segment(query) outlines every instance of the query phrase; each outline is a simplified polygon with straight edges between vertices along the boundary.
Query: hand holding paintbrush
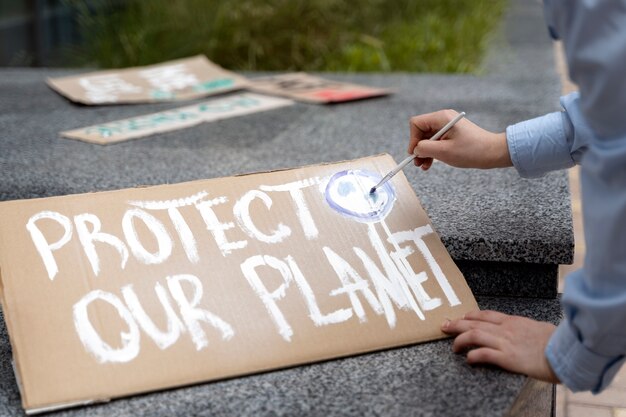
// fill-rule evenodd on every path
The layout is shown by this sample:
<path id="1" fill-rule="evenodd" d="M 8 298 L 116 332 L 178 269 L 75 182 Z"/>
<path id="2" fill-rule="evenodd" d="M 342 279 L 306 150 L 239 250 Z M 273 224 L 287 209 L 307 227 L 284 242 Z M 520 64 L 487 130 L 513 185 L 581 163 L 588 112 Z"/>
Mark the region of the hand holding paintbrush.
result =
<path id="1" fill-rule="evenodd" d="M 370 189 L 371 194 L 375 192 L 377 188 L 381 186 L 385 183 L 400 171 L 418 156 L 414 154 L 404 160 L 393 169 L 386 175 L 382 179 L 378 184 Z M 449 130 L 460 120 L 465 116 L 465 112 L 461 112 L 434 135 L 429 140 L 435 141 L 439 139 Z"/>

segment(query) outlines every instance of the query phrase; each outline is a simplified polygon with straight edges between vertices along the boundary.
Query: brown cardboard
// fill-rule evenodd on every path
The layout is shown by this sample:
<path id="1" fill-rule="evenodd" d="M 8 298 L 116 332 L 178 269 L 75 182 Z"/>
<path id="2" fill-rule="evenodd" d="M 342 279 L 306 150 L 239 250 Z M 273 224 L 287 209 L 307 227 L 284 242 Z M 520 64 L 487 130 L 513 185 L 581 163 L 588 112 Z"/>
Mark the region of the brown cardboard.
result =
<path id="1" fill-rule="evenodd" d="M 154 65 L 113 70 L 100 71 L 64 77 L 47 79 L 47 84 L 58 93 L 75 102 L 90 105 L 186 100 L 198 98 L 240 89 L 247 84 L 246 79 L 211 62 L 203 54 L 192 57 L 170 61 Z"/>
<path id="2" fill-rule="evenodd" d="M 169 110 L 91 126 L 62 132 L 59 134 L 64 137 L 104 145 L 193 126 L 202 123 L 215 121 L 278 108 L 294 104 L 291 100 L 250 93 L 244 93 L 202 102 L 189 106 Z"/>
<path id="3" fill-rule="evenodd" d="M 383 175 L 396 165 L 389 155 L 381 155 L 352 161 L 225 178 L 105 192 L 0 203 L 0 267 L 2 271 L 4 314 L 11 340 L 24 409 L 33 412 L 91 402 L 160 389 L 242 375 L 442 338 L 441 323 L 478 307 L 459 270 L 446 251 L 404 175 L 400 173 L 371 201 L 368 182 Z M 354 213 L 337 211 L 334 206 L 347 207 Z"/>
<path id="4" fill-rule="evenodd" d="M 318 103 L 335 103 L 351 101 L 374 97 L 382 96 L 390 94 L 390 90 L 334 81 L 318 77 L 305 73 L 291 73 L 273 76 L 256 78 L 248 81 L 250 82 L 249 89 L 257 92 L 282 96 L 305 102 Z"/>

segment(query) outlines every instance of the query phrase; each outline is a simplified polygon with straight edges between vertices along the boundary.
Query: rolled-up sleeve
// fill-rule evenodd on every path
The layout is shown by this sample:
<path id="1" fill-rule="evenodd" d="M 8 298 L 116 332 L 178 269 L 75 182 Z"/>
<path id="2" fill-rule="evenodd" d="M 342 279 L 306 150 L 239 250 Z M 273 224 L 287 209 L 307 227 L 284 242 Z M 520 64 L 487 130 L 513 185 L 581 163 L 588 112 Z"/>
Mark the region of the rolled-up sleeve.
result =
<path id="1" fill-rule="evenodd" d="M 568 168 L 576 164 L 573 160 L 564 127 L 566 114 L 562 112 L 556 112 L 544 116 L 522 122 L 508 127 L 506 131 L 507 143 L 513 164 L 522 177 L 538 177 L 552 170 Z"/>
<path id="2" fill-rule="evenodd" d="M 522 177 L 532 178 L 541 176 L 550 171 L 572 167 L 579 162 L 593 133 L 584 121 L 579 109 L 580 95 L 576 92 L 561 98 L 561 105 L 565 111 L 552 113 L 509 126 L 506 130 L 507 143 L 512 161 L 514 166 Z"/>

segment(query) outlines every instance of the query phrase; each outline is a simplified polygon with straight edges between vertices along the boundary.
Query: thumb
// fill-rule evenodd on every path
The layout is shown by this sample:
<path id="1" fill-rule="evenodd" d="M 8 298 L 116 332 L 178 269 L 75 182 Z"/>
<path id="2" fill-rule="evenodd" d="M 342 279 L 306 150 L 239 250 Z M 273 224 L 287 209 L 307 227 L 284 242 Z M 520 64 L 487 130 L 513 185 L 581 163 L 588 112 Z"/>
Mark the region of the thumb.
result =
<path id="1" fill-rule="evenodd" d="M 441 141 L 421 140 L 417 144 L 414 150 L 414 154 L 421 158 L 427 158 L 442 159 L 445 153 L 447 147 L 445 141 Z"/>

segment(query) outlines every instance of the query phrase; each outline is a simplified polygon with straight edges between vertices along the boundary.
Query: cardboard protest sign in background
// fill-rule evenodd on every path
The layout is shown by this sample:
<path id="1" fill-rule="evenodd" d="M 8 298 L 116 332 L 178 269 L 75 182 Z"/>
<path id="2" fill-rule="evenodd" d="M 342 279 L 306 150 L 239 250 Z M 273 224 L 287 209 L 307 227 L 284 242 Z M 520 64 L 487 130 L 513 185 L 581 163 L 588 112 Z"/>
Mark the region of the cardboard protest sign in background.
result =
<path id="1" fill-rule="evenodd" d="M 291 100 L 249 93 L 244 93 L 222 98 L 215 99 L 184 107 L 136 117 L 86 127 L 59 133 L 64 137 L 104 145 L 193 126 L 201 123 L 215 121 L 278 108 L 294 104 Z"/>
<path id="2" fill-rule="evenodd" d="M 171 387 L 262 371 L 446 337 L 439 328 L 442 321 L 478 308 L 469 288 L 447 252 L 403 174 L 399 174 L 371 196 L 368 189 L 396 164 L 388 154 L 346 162 L 234 177 L 116 191 L 0 203 L 0 265 L 4 314 L 11 341 L 25 409 L 39 411 Z"/>
<path id="3" fill-rule="evenodd" d="M 249 89 L 259 92 L 287 97 L 301 101 L 316 103 L 333 103 L 357 100 L 373 97 L 383 96 L 390 94 L 389 90 L 360 85 L 329 80 L 303 73 L 290 73 L 273 76 L 256 78 L 250 80 Z"/>
<path id="4" fill-rule="evenodd" d="M 181 100 L 198 98 L 243 88 L 246 84 L 245 78 L 224 69 L 208 60 L 205 56 L 199 55 L 194 57 L 170 61 L 155 65 L 114 70 L 99 71 L 79 75 L 47 79 L 48 85 L 60 94 L 75 102 L 91 105 Z"/>

